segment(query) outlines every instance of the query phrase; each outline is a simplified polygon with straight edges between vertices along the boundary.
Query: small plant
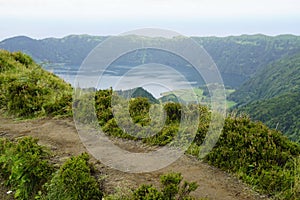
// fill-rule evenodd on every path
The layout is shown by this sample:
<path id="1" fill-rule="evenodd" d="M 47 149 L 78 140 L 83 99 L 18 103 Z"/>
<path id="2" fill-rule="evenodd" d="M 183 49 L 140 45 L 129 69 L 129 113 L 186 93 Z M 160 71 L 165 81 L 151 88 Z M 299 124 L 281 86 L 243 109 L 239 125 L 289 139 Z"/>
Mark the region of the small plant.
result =
<path id="1" fill-rule="evenodd" d="M 155 188 L 151 185 L 143 185 L 134 191 L 133 195 L 133 199 L 138 200 L 182 200 L 193 199 L 190 195 L 191 192 L 196 190 L 198 186 L 196 182 L 191 182 L 184 181 L 184 183 L 182 183 L 183 178 L 181 174 L 179 173 L 168 173 L 170 174 L 161 175 L 160 180 L 162 187 L 161 191 Z"/>
<path id="2" fill-rule="evenodd" d="M 114 190 L 116 191 L 112 194 L 110 194 L 104 197 L 103 199 L 106 200 L 131 200 L 133 199 L 132 194 L 132 190 L 126 187 L 118 187 Z"/>

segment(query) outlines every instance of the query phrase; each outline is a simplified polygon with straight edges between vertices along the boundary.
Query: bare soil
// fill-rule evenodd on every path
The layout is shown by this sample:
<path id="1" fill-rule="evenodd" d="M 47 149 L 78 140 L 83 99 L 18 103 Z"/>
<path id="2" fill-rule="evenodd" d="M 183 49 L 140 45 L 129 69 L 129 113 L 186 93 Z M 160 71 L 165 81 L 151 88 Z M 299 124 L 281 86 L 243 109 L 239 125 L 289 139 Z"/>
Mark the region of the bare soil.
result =
<path id="1" fill-rule="evenodd" d="M 126 192 L 123 188 L 132 189 L 136 188 L 142 184 L 151 184 L 159 186 L 159 176 L 168 172 L 181 172 L 185 180 L 190 181 L 196 181 L 200 187 L 191 194 L 197 198 L 204 197 L 213 200 L 250 200 L 267 199 L 267 197 L 256 193 L 249 187 L 233 176 L 227 173 L 184 154 L 181 158 L 169 166 L 161 170 L 149 173 L 141 173 L 135 174 L 122 172 L 108 167 L 104 165 L 99 161 L 92 159 L 101 176 L 105 177 L 103 184 L 106 193 L 113 193 L 118 191 L 118 188 L 122 188 Z M 78 155 L 87 151 L 81 142 L 77 133 L 74 123 L 72 119 L 48 119 L 22 120 L 17 120 L 0 115 L 0 137 L 6 137 L 12 139 L 27 136 L 32 136 L 38 138 L 40 144 L 49 147 L 54 153 L 53 159 L 56 163 L 60 164 L 73 155 Z M 131 141 L 118 140 L 114 140 L 123 148 L 135 152 L 139 152 L 140 144 Z M 0 199 L 12 199 L 13 194 L 7 194 L 8 189 L 0 183 Z"/>

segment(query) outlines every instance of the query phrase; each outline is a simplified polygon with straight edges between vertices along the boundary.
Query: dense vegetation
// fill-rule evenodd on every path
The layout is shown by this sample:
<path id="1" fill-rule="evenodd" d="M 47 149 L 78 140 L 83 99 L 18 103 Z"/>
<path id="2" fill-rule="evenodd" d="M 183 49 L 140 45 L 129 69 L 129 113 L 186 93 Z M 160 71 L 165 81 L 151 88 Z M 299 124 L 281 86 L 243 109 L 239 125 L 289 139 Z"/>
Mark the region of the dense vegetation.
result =
<path id="1" fill-rule="evenodd" d="M 14 195 L 15 198 L 24 200 L 33 199 L 55 199 L 59 200 L 64 199 L 75 199 L 79 200 L 102 199 L 103 195 L 99 187 L 100 185 L 92 175 L 91 173 L 92 165 L 88 163 L 89 156 L 86 154 L 76 157 L 70 157 L 58 170 L 51 161 L 51 153 L 44 147 L 37 144 L 37 140 L 30 137 L 25 137 L 15 141 L 11 141 L 1 138 L 0 143 L 0 159 L 1 177 L 6 180 L 5 184 L 15 190 Z"/>
<path id="2" fill-rule="evenodd" d="M 11 53 L 0 49 L 0 108 L 5 110 L 17 117 L 30 117 L 53 116 L 61 115 L 70 116 L 72 112 L 71 104 L 72 102 L 72 89 L 70 85 L 66 83 L 55 75 L 44 70 L 32 60 L 32 58 L 20 52 Z"/>
<path id="3" fill-rule="evenodd" d="M 259 122 L 254 122 L 244 116 L 230 116 L 226 118 L 222 134 L 218 142 L 211 152 L 203 159 L 209 163 L 235 174 L 258 190 L 278 199 L 300 199 L 299 180 L 300 148 L 298 144 L 290 141 L 279 132 L 271 129 Z M 54 199 L 66 198 L 79 199 L 99 199 L 103 194 L 96 179 L 92 175 L 93 168 L 89 163 L 86 155 L 71 158 L 57 170 L 50 162 L 50 154 L 43 148 L 37 145 L 37 141 L 31 138 L 25 138 L 18 141 L 11 141 L 1 138 L 0 147 L 0 158 L 1 176 L 6 180 L 8 185 L 16 190 L 15 197 L 21 199 L 39 198 Z M 22 117 L 30 117 L 64 115 L 70 115 L 71 98 L 70 93 L 71 87 L 52 74 L 44 71 L 33 62 L 31 58 L 21 53 L 11 53 L 1 50 L 1 106 L 9 113 Z M 191 111 L 196 108 L 200 114 L 200 120 L 195 138 L 187 153 L 197 156 L 201 149 L 201 145 L 208 130 L 210 119 L 210 112 L 207 107 L 195 105 L 181 105 L 175 102 L 167 102 L 163 105 L 166 115 L 164 119 L 165 123 L 164 127 L 154 135 L 146 138 L 140 137 L 140 132 L 132 136 L 126 130 L 131 130 L 130 126 L 126 127 L 125 131 L 117 125 L 117 120 L 126 124 L 129 120 L 128 116 L 121 112 L 118 115 L 118 120 L 113 113 L 112 98 L 116 98 L 122 103 L 127 100 L 114 94 L 112 90 L 96 90 L 93 96 L 83 96 L 81 102 L 86 98 L 95 98 L 95 108 L 99 123 L 107 135 L 131 139 L 140 140 L 150 145 L 163 145 L 170 144 L 174 138 L 178 136 L 178 129 L 183 110 Z M 182 177 L 177 174 L 172 174 L 161 177 L 162 189 L 157 189 L 148 185 L 142 186 L 133 192 L 131 198 L 142 199 L 157 198 L 182 199 L 183 194 L 187 195 L 197 187 L 194 183 L 181 183 Z M 129 101 L 128 111 L 133 122 L 138 127 L 145 127 L 153 122 L 154 131 L 158 122 L 149 119 L 151 107 L 159 109 L 159 104 L 150 103 L 148 99 L 143 97 L 135 97 Z M 18 102 L 18 98 L 23 98 L 25 103 L 16 105 L 14 101 Z M 11 87 L 20 84 L 16 91 Z M 15 92 L 12 96 L 8 91 Z M 46 92 L 39 92 L 42 88 Z M 32 80 L 34 84 L 30 84 Z"/>
<path id="4" fill-rule="evenodd" d="M 208 163 L 212 164 L 222 169 L 235 173 L 246 182 L 252 185 L 257 189 L 264 193 L 266 193 L 279 199 L 300 199 L 299 176 L 299 168 L 298 164 L 300 160 L 300 147 L 298 144 L 291 142 L 279 132 L 268 128 L 260 122 L 253 122 L 247 117 L 227 117 L 224 127 L 223 132 L 216 145 L 210 153 L 205 158 Z"/>
<path id="5" fill-rule="evenodd" d="M 38 145 L 36 139 L 30 138 L 23 138 L 18 141 L 11 142 L 11 141 L 1 138 L 0 143 L 0 162 L 1 176 L 6 180 L 6 184 L 16 191 L 14 195 L 16 199 L 32 199 L 38 192 L 42 190 L 42 185 L 50 178 L 54 168 L 49 159 L 51 155 L 43 147 Z"/>
<path id="6" fill-rule="evenodd" d="M 71 199 L 78 200 L 101 200 L 103 195 L 102 191 L 101 191 L 99 182 L 94 178 L 96 177 L 91 176 L 92 171 L 94 170 L 93 165 L 88 162 L 89 158 L 88 154 L 83 154 L 76 157 L 72 157 L 65 162 L 56 172 L 53 176 L 51 180 L 45 185 L 46 189 L 46 199 L 51 200 Z"/>
<path id="7" fill-rule="evenodd" d="M 258 72 L 255 77 L 252 78 L 244 84 L 235 92 L 229 98 L 236 102 L 239 112 L 245 112 L 250 114 L 251 118 L 262 121 L 272 128 L 280 130 L 294 140 L 299 141 L 300 139 L 300 123 L 299 119 L 300 113 L 299 114 L 300 103 L 299 99 L 300 95 L 300 55 L 298 54 L 295 56 L 281 59 L 269 65 Z"/>
<path id="8" fill-rule="evenodd" d="M 253 76 L 258 71 L 262 69 L 270 63 L 281 58 L 299 53 L 300 49 L 300 37 L 291 35 L 281 35 L 273 37 L 259 34 L 257 35 L 251 35 L 233 36 L 221 38 L 215 37 L 194 37 L 195 40 L 201 44 L 214 60 L 220 71 L 223 79 L 226 86 L 230 86 L 237 88 L 244 82 Z"/>

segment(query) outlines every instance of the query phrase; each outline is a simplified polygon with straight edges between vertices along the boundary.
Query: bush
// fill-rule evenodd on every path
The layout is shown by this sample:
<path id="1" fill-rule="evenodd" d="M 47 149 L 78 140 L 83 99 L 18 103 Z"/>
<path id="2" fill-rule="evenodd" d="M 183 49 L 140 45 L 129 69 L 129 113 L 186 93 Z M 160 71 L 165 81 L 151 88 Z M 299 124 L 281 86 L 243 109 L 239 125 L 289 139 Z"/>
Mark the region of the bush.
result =
<path id="1" fill-rule="evenodd" d="M 149 124 L 150 120 L 149 114 L 150 104 L 147 98 L 143 97 L 136 97 L 138 98 L 131 99 L 129 102 L 129 111 L 130 115 L 133 120 L 134 123 L 137 123 L 143 126 L 145 126 Z"/>
<path id="2" fill-rule="evenodd" d="M 12 53 L 12 57 L 13 56 L 15 60 L 28 67 L 30 65 L 34 63 L 33 59 L 29 56 L 19 51 L 17 52 Z"/>
<path id="3" fill-rule="evenodd" d="M 183 176 L 179 173 L 170 173 L 161 176 L 160 181 L 162 185 L 162 187 L 161 191 L 155 188 L 151 185 L 143 185 L 134 191 L 133 195 L 133 199 L 138 200 L 182 200 L 193 199 L 190 195 L 191 192 L 196 190 L 198 186 L 196 182 L 192 182 L 190 183 L 186 181 L 182 182 Z"/>
<path id="4" fill-rule="evenodd" d="M 252 122 L 249 118 L 244 116 L 245 117 L 228 117 L 225 121 L 223 132 L 214 148 L 205 158 L 208 163 L 227 171 L 238 174 L 239 177 L 249 184 L 256 186 L 256 188 L 262 192 L 269 194 L 278 198 L 289 199 L 294 199 L 290 196 L 291 192 L 291 188 L 295 188 L 295 178 L 300 175 L 293 173 L 296 171 L 296 167 L 292 164 L 295 158 L 300 155 L 300 146 L 297 144 L 290 141 L 279 132 L 274 130 L 271 130 L 260 122 Z"/>
<path id="5" fill-rule="evenodd" d="M 91 167 L 88 162 L 89 158 L 88 154 L 85 153 L 76 157 L 72 157 L 65 162 L 55 174 L 50 182 L 51 183 L 47 183 L 46 188 L 47 192 L 46 199 L 53 200 L 69 199 L 76 200 L 94 200 L 99 199 L 101 200 L 103 195 L 101 191 L 97 182 L 93 176 L 91 176 Z"/>
<path id="6" fill-rule="evenodd" d="M 26 137 L 21 139 L 17 142 L 11 142 L 2 138 L 0 145 L 1 156 L 0 157 L 1 175 L 7 180 L 6 184 L 16 190 L 15 194 L 15 198 L 20 199 L 32 199 L 42 187 L 41 186 L 50 178 L 52 173 L 54 169 L 48 160 L 49 154 L 43 147 L 37 144 L 37 140 L 30 137 Z"/>
<path id="7" fill-rule="evenodd" d="M 133 198 L 135 200 L 163 200 L 163 194 L 160 192 L 155 188 L 151 185 L 141 185 L 139 188 L 134 191 Z"/>

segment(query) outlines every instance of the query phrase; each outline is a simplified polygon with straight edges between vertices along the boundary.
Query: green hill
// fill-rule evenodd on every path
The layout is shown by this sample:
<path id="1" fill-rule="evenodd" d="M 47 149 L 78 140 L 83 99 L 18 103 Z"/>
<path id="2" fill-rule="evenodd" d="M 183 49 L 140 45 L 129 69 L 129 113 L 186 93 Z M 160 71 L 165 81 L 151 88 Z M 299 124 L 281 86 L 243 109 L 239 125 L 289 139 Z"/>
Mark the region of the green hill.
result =
<path id="1" fill-rule="evenodd" d="M 258 72 L 257 75 L 252 78 L 242 85 L 237 91 L 230 95 L 230 99 L 238 103 L 237 107 L 239 111 L 249 113 L 253 119 L 260 120 L 264 122 L 272 128 L 276 128 L 288 135 L 293 139 L 299 141 L 300 137 L 300 121 L 299 117 L 300 103 L 300 53 L 299 55 L 284 58 L 274 62 Z"/>
<path id="2" fill-rule="evenodd" d="M 160 101 L 164 103 L 166 102 L 170 102 L 179 103 L 181 101 L 179 97 L 178 97 L 174 94 L 172 93 L 168 93 L 170 94 L 165 94 L 160 98 L 159 99 Z"/>
<path id="3" fill-rule="evenodd" d="M 150 101 L 148 102 L 155 103 L 159 103 L 159 101 L 149 92 L 143 88 L 141 87 L 136 88 L 122 91 L 116 91 L 118 94 L 119 95 L 127 99 L 141 97 L 147 98 Z"/>

